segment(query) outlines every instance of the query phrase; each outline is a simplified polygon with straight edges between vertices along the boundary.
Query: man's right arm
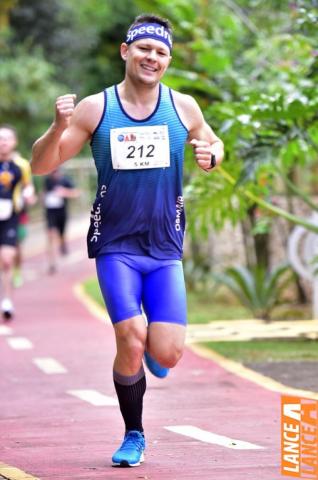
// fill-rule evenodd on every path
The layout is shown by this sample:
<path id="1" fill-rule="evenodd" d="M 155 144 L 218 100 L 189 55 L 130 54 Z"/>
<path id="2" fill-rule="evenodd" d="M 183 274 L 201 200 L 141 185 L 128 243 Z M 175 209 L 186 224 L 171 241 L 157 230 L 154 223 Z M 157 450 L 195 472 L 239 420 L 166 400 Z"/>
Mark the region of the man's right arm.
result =
<path id="1" fill-rule="evenodd" d="M 91 136 L 100 118 L 103 108 L 103 103 L 99 94 L 88 97 L 83 100 L 75 107 L 75 95 L 70 94 L 58 97 L 55 107 L 55 118 L 50 128 L 33 144 L 31 166 L 33 174 L 43 175 L 51 172 L 57 168 L 60 164 L 79 153 L 79 152 Z"/>

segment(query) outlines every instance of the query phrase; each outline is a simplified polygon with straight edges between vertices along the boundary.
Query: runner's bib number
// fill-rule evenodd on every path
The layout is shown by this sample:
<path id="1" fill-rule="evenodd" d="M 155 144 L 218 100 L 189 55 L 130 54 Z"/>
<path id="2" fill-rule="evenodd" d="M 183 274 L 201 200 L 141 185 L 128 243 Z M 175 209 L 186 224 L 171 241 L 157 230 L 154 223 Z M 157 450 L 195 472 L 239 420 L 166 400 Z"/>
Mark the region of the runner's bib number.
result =
<path id="1" fill-rule="evenodd" d="M 64 200 L 63 198 L 52 191 L 51 192 L 47 192 L 45 196 L 45 202 L 44 200 L 45 206 L 45 207 L 49 209 L 62 208 L 64 205 Z"/>
<path id="2" fill-rule="evenodd" d="M 0 199 L 0 221 L 7 220 L 12 216 L 13 212 L 13 203 L 11 199 Z"/>
<path id="3" fill-rule="evenodd" d="M 168 129 L 168 125 L 160 125 L 156 126 L 149 126 L 131 127 L 115 128 L 110 131 L 111 150 L 112 164 L 114 169 L 127 170 L 135 170 L 151 168 L 164 168 L 170 166 L 170 150 Z"/>

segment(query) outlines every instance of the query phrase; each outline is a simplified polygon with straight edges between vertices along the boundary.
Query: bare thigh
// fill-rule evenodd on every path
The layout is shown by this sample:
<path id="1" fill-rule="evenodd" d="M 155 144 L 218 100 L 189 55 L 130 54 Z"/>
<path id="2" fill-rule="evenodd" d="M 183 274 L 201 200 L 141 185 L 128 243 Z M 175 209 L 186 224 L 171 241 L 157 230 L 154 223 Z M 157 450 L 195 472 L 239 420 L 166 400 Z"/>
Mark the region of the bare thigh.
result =
<path id="1" fill-rule="evenodd" d="M 12 246 L 7 245 L 3 245 L 1 246 L 0 247 L 0 265 L 2 268 L 7 267 L 13 265 L 15 256 L 16 256 L 17 248 Z"/>

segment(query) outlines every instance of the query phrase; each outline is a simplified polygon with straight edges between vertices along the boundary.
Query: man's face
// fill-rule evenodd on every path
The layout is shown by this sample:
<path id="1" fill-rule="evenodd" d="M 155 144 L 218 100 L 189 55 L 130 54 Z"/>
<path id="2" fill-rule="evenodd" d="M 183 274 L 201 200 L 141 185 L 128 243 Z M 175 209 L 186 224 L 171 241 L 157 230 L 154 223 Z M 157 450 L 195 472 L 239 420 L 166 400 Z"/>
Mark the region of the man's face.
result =
<path id="1" fill-rule="evenodd" d="M 10 129 L 8 128 L 0 128 L 0 159 L 9 159 L 9 158 L 14 151 L 17 145 L 17 141 L 15 133 Z"/>
<path id="2" fill-rule="evenodd" d="M 157 40 L 145 38 L 138 40 L 127 46 L 125 43 L 121 45 L 121 53 L 122 57 L 126 62 L 126 74 L 131 78 L 145 85 L 154 85 L 158 83 L 164 74 L 170 63 L 171 59 L 169 48 L 162 42 Z"/>

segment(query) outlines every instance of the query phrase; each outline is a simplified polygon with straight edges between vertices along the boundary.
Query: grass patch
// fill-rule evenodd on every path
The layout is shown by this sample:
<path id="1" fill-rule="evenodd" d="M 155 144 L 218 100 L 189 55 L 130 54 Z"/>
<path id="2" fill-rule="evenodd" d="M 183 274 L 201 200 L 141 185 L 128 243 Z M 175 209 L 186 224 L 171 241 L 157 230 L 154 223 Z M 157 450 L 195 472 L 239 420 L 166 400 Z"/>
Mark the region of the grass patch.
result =
<path id="1" fill-rule="evenodd" d="M 207 293 L 189 291 L 187 295 L 188 309 L 188 320 L 190 324 L 203 324 L 215 321 L 229 320 L 246 319 L 252 318 L 251 314 L 247 309 L 240 305 L 232 302 L 221 302 L 216 299 L 218 298 L 213 298 Z"/>
<path id="2" fill-rule="evenodd" d="M 296 338 L 295 340 L 264 340 L 221 342 L 207 342 L 201 345 L 207 347 L 226 357 L 243 363 L 264 362 L 287 361 L 307 361 L 318 360 L 318 342 L 314 340 Z"/>
<path id="3" fill-rule="evenodd" d="M 83 282 L 83 286 L 86 294 L 90 296 L 93 300 L 101 306 L 104 307 L 104 303 L 97 279 L 94 277 L 92 277 Z"/>

